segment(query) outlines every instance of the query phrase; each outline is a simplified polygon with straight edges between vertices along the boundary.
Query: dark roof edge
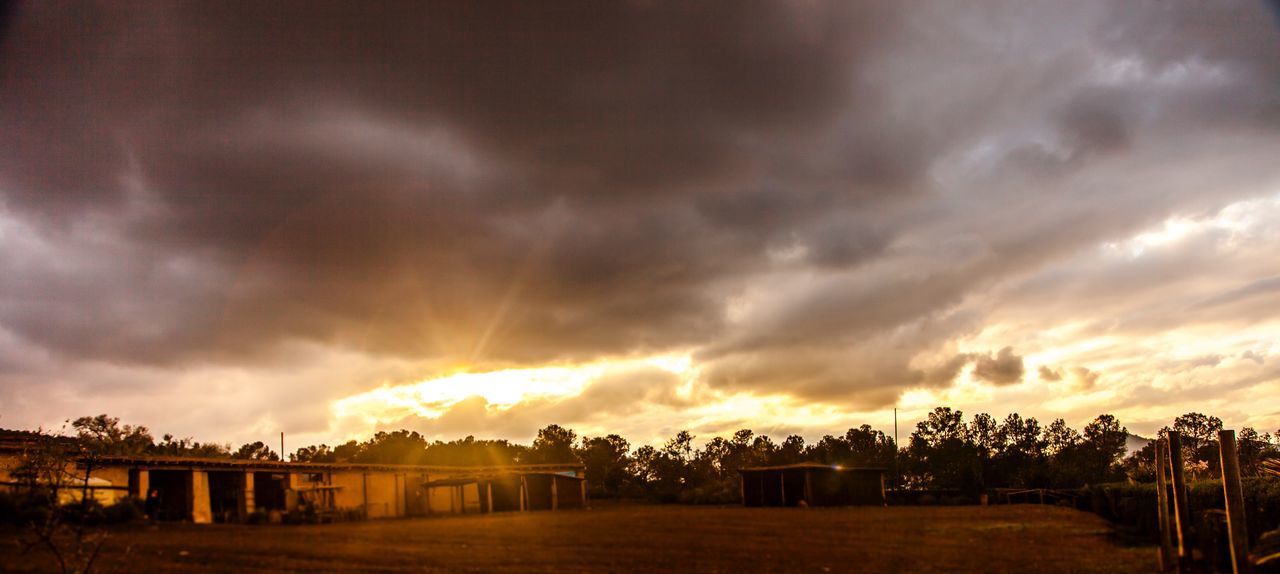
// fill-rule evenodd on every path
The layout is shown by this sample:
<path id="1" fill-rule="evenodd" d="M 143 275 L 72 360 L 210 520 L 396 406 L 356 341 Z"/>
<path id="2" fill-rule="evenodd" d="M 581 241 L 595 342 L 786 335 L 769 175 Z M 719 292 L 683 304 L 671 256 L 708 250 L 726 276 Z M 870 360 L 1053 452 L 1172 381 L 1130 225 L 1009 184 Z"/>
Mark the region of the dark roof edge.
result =
<path id="1" fill-rule="evenodd" d="M 270 470 L 303 472 L 310 471 L 363 470 L 409 471 L 455 473 L 545 472 L 585 469 L 585 465 L 578 463 L 530 464 L 489 466 L 410 465 L 396 464 L 294 462 L 215 458 L 105 455 L 93 457 L 94 464 L 111 465 L 131 465 L 155 468 L 174 467 L 230 468 L 266 471 Z"/>
<path id="2" fill-rule="evenodd" d="M 864 466 L 814 463 L 797 463 L 793 464 L 764 466 L 746 467 L 739 469 L 739 472 L 750 472 L 759 471 L 782 470 L 815 469 L 825 469 L 841 471 L 875 471 L 884 472 L 888 470 L 886 467 Z"/>

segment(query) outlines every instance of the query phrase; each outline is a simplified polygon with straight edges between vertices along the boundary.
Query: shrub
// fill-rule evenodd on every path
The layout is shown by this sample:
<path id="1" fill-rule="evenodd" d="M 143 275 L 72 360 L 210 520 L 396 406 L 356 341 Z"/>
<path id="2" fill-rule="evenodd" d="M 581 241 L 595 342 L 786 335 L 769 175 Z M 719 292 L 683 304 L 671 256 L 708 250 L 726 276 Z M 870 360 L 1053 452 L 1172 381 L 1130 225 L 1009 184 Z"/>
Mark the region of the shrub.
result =
<path id="1" fill-rule="evenodd" d="M 104 508 L 103 511 L 105 522 L 112 524 L 123 524 L 139 520 L 145 516 L 142 500 L 132 497 L 128 497 L 122 499 L 111 505 Z"/>
<path id="2" fill-rule="evenodd" d="M 1081 506 L 1108 519 L 1151 541 L 1158 541 L 1158 496 L 1154 483 L 1109 483 L 1090 486 L 1081 489 Z M 1255 540 L 1262 532 L 1280 528 L 1280 482 L 1272 478 L 1245 478 L 1242 483 L 1247 524 L 1251 539 Z M 1204 514 L 1209 511 L 1224 508 L 1224 495 L 1221 480 L 1205 480 L 1187 484 L 1187 497 L 1191 524 L 1201 524 Z"/>
<path id="3" fill-rule="evenodd" d="M 16 526 L 24 526 L 30 524 L 44 522 L 48 514 L 48 510 L 43 503 L 42 499 L 28 495 L 9 492 L 0 492 L 0 524 L 8 524 Z"/>
<path id="4" fill-rule="evenodd" d="M 94 526 L 106 523 L 106 516 L 102 504 L 93 498 L 88 498 L 82 501 L 68 503 L 61 506 L 61 519 L 65 522 L 71 524 L 81 524 Z"/>

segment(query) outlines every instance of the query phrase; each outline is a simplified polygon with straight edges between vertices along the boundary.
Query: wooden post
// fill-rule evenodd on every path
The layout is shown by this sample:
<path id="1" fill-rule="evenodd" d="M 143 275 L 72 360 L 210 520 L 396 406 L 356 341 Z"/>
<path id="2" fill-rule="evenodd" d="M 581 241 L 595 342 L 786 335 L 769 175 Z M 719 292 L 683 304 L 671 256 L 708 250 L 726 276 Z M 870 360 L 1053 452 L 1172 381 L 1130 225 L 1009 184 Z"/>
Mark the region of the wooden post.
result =
<path id="1" fill-rule="evenodd" d="M 492 485 L 492 481 L 486 481 L 486 488 L 487 500 L 488 512 L 490 513 L 494 512 L 493 506 Z"/>
<path id="2" fill-rule="evenodd" d="M 1175 528 L 1179 566 L 1179 571 L 1185 571 L 1190 567 L 1191 549 L 1189 544 L 1190 530 L 1190 516 L 1184 476 L 1183 460 L 1181 451 L 1180 436 L 1179 431 L 1169 431 L 1167 439 L 1170 468 L 1170 475 L 1173 491 Z"/>
<path id="3" fill-rule="evenodd" d="M 888 502 L 886 494 L 885 482 L 886 482 L 884 473 L 880 473 L 880 490 L 882 506 L 888 507 Z M 984 493 L 983 497 L 984 505 L 985 505 L 986 496 Z"/>
<path id="4" fill-rule="evenodd" d="M 583 509 L 588 508 L 587 484 L 585 478 L 584 480 L 579 481 L 580 487 L 581 503 Z"/>
<path id="5" fill-rule="evenodd" d="M 521 474 L 520 479 L 519 493 L 520 503 L 520 510 L 524 511 L 528 510 L 527 506 L 526 483 L 526 477 Z"/>
<path id="6" fill-rule="evenodd" d="M 1166 446 L 1163 441 L 1158 440 L 1154 443 L 1155 449 L 1156 480 L 1158 508 L 1158 519 L 1160 543 L 1160 568 L 1163 573 L 1173 570 L 1176 564 L 1172 536 L 1169 493 L 1167 471 L 1168 466 Z"/>
<path id="7" fill-rule="evenodd" d="M 1249 546 L 1239 467 L 1235 430 L 1220 430 L 1219 435 L 1220 455 L 1225 504 L 1233 570 L 1235 574 L 1248 574 L 1252 572 L 1252 564 L 1249 557 Z"/>
<path id="8" fill-rule="evenodd" d="M 785 470 L 780 471 L 781 499 L 781 506 L 787 506 L 786 494 L 785 485 Z"/>

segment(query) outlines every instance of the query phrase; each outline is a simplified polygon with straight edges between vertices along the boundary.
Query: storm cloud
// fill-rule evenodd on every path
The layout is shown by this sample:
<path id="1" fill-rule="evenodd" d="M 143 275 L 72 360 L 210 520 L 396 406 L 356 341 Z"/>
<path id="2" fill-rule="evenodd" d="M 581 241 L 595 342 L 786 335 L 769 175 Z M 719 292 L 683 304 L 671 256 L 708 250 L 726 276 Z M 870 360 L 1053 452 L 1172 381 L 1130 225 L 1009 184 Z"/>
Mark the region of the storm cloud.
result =
<path id="1" fill-rule="evenodd" d="M 1027 407 L 1074 414 L 1090 405 L 1055 405 L 1040 386 L 1077 378 L 1091 392 L 1129 393 L 1141 378 L 1146 336 L 1213 340 L 1220 327 L 1257 334 L 1203 353 L 1260 359 L 1194 367 L 1240 378 L 1275 352 L 1259 309 L 1275 304 L 1280 231 L 1236 213 L 1270 208 L 1280 188 L 1280 33 L 1263 2 L 1137 1 L 929 3 L 558 2 L 269 4 L 228 7 L 198 3 L 15 4 L 0 31 L 0 411 L 16 425 L 37 425 L 119 404 L 143 424 L 186 424 L 143 399 L 174 396 L 164 381 L 223 377 L 227 399 L 207 408 L 231 413 L 246 395 L 270 403 L 223 425 L 211 414 L 183 432 L 239 438 L 232 425 L 285 425 L 321 438 L 341 433 L 324 411 L 331 402 L 382 385 L 406 384 L 462 367 L 479 371 L 678 354 L 693 361 L 688 382 L 644 370 L 599 380 L 569 402 L 550 399 L 497 413 L 479 397 L 436 419 L 401 424 L 434 432 L 526 432 L 538 417 L 591 422 L 596 411 L 632 418 L 631 429 L 661 409 L 666 426 L 699 405 L 744 396 L 858 412 L 887 408 L 913 389 L 944 394 L 959 381 L 997 385 Z"/>

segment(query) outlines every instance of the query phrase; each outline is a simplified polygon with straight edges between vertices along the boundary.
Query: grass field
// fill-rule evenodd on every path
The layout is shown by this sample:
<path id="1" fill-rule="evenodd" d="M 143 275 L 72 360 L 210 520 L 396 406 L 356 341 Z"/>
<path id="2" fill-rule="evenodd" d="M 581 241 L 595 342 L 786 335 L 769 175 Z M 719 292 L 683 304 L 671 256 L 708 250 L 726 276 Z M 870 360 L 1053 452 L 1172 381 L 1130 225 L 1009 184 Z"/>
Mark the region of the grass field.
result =
<path id="1" fill-rule="evenodd" d="M 1112 540 L 1110 526 L 1097 516 L 1064 508 L 1034 506 L 849 508 L 845 509 L 762 509 L 626 505 L 567 512 L 492 515 L 303 526 L 175 525 L 131 527 L 114 531 L 104 561 L 105 571 L 121 564 L 120 572 L 231 572 L 264 571 L 327 572 L 420 572 L 451 571 L 504 572 L 734 572 L 759 571 L 844 572 L 1154 572 L 1157 552 L 1150 547 L 1125 547 Z M 49 557 L 32 554 L 20 557 L 15 543 L 0 548 L 0 571 L 45 572 Z"/>

